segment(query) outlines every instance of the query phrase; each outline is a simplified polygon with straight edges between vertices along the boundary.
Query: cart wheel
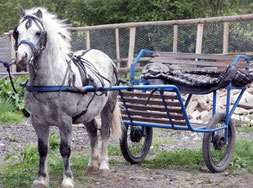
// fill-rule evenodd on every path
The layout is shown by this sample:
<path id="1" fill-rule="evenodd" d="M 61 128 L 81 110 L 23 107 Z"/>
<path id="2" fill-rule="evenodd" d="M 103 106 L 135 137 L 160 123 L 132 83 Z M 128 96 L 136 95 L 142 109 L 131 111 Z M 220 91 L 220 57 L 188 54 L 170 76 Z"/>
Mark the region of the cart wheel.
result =
<path id="1" fill-rule="evenodd" d="M 122 138 L 120 142 L 120 145 L 121 151 L 125 159 L 129 162 L 133 164 L 139 163 L 143 161 L 148 153 L 149 152 L 152 141 L 152 133 L 153 135 L 152 127 L 144 127 L 144 136 L 142 132 L 142 127 L 135 127 L 134 126 L 132 130 L 130 125 L 126 125 L 126 128 L 123 132 Z"/>
<path id="2" fill-rule="evenodd" d="M 208 169 L 212 172 L 220 172 L 225 170 L 231 161 L 234 149 L 235 139 L 235 129 L 232 120 L 229 121 L 228 139 L 227 143 L 224 143 L 225 129 L 220 130 L 213 132 L 208 133 L 204 133 L 202 148 L 203 150 L 203 157 L 206 165 Z M 223 113 L 216 113 L 210 120 L 208 124 L 206 129 L 212 129 L 220 127 L 224 125 L 225 123 L 226 115 Z"/>

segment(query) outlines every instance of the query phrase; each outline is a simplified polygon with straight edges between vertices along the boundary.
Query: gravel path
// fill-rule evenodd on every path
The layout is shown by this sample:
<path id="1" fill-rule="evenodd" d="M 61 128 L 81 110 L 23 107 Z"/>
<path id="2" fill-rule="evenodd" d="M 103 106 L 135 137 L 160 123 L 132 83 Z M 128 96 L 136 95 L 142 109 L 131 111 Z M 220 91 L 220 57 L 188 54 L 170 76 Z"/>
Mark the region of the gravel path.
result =
<path id="1" fill-rule="evenodd" d="M 21 152 L 23 151 L 24 146 L 28 143 L 37 143 L 37 137 L 33 128 L 28 118 L 24 123 L 15 125 L 0 125 L 0 161 L 2 161 L 5 156 L 9 154 L 11 150 L 15 150 Z M 161 151 L 167 151 L 180 150 L 185 148 L 196 149 L 200 149 L 202 144 L 203 133 L 194 133 L 187 131 L 176 131 L 172 130 L 160 129 L 159 137 L 171 137 L 174 143 L 170 144 L 158 143 Z M 73 130 L 72 147 L 74 151 L 88 150 L 89 146 L 89 141 L 87 133 L 84 127 L 79 125 L 73 125 Z M 237 137 L 242 137 L 253 140 L 253 132 L 245 133 L 241 132 L 236 134 Z M 54 132 L 59 135 L 57 127 L 51 127 L 49 132 Z M 114 145 L 118 145 L 118 142 L 110 138 L 110 144 Z"/>

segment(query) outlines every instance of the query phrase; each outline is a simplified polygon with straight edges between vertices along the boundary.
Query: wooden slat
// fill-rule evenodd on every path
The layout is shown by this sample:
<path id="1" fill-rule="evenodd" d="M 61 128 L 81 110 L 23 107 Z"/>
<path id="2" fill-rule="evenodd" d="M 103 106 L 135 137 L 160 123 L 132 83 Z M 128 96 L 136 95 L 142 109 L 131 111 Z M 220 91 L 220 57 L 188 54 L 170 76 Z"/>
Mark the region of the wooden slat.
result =
<path id="1" fill-rule="evenodd" d="M 132 98 L 124 97 L 125 102 L 130 103 L 145 104 L 146 104 L 147 100 L 145 99 L 136 98 Z M 148 102 L 148 105 L 164 105 L 163 102 L 164 101 L 158 100 L 151 100 L 151 98 Z M 180 105 L 180 103 L 179 102 L 167 101 L 167 106 L 175 106 L 179 107 Z"/>
<path id="2" fill-rule="evenodd" d="M 202 50 L 202 44 L 203 36 L 203 32 L 204 24 L 199 24 L 197 25 L 197 29 L 196 44 L 196 48 L 195 53 L 197 54 L 201 54 Z"/>
<path id="3" fill-rule="evenodd" d="M 148 98 L 150 95 L 150 93 L 137 92 L 133 92 L 123 91 L 123 95 L 129 97 L 133 97 L 131 96 L 136 97 L 141 97 Z M 165 99 L 170 99 L 175 100 L 179 98 L 175 95 L 164 95 Z M 152 93 L 154 94 L 150 97 L 152 98 L 161 99 L 161 95 L 160 94 Z"/>
<path id="4" fill-rule="evenodd" d="M 172 64 L 189 65 L 196 65 L 210 67 L 226 67 L 229 63 L 220 62 L 204 61 L 196 61 L 184 60 L 180 60 L 170 59 L 166 57 L 158 57 L 151 59 L 151 62 L 157 63 L 156 62 Z M 237 65 L 236 66 L 240 68 L 247 68 L 248 66 L 247 64 L 241 63 L 237 63 Z"/>
<path id="5" fill-rule="evenodd" d="M 165 111 L 164 106 L 147 106 L 135 104 L 127 104 L 128 109 L 141 110 L 145 110 L 156 111 L 160 112 L 161 111 Z M 182 113 L 182 112 L 181 108 L 173 108 L 169 107 L 169 112 L 176 113 L 180 113 L 178 114 Z"/>
<path id="6" fill-rule="evenodd" d="M 155 51 L 154 53 L 153 51 L 153 56 L 158 57 L 166 57 L 170 56 L 168 57 L 184 58 L 195 59 L 195 58 L 204 59 L 223 60 L 234 60 L 235 58 L 235 56 L 227 55 L 220 55 L 216 54 L 218 55 L 212 54 L 203 54 L 187 53 L 181 53 L 165 52 L 161 52 Z"/>
<path id="7" fill-rule="evenodd" d="M 229 35 L 229 22 L 224 22 L 223 37 L 223 54 L 227 54 L 228 53 L 228 49 Z"/>
<path id="8" fill-rule="evenodd" d="M 170 120 L 168 119 L 154 119 L 150 118 L 138 117 L 133 117 L 132 120 L 134 121 L 141 122 L 156 123 L 168 125 L 170 125 Z M 185 121 L 178 121 L 174 120 L 173 123 L 173 125 L 185 126 L 187 125 Z M 129 120 L 128 117 L 129 116 L 123 115 L 122 114 L 122 119 L 125 120 Z"/>
<path id="9" fill-rule="evenodd" d="M 159 112 L 142 111 L 128 110 L 131 116 L 131 117 L 138 116 L 144 117 L 155 118 L 167 118 L 169 119 L 167 114 L 164 111 L 163 113 L 161 112 L 157 113 Z M 171 118 L 177 120 L 183 120 L 185 119 L 181 113 L 180 115 L 176 114 L 170 113 Z M 121 114 L 127 114 L 126 111 L 123 110 L 122 112 L 124 112 Z"/>

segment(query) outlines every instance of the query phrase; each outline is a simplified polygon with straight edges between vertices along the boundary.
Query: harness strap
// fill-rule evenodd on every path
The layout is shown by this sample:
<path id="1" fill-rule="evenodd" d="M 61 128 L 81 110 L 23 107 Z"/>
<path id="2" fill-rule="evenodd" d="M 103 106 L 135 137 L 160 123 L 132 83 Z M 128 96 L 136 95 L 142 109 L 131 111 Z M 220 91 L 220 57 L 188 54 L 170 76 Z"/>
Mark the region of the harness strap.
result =
<path id="1" fill-rule="evenodd" d="M 37 48 L 36 47 L 31 41 L 27 40 L 21 40 L 19 44 L 18 43 L 18 47 L 22 44 L 28 44 L 31 48 L 34 54 L 37 52 Z"/>

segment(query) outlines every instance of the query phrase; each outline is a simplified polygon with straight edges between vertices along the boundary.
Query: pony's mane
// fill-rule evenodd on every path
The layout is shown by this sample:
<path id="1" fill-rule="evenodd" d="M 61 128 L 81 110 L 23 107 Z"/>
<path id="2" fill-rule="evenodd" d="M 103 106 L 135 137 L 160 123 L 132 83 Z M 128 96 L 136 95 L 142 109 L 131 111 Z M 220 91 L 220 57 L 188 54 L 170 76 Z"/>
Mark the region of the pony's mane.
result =
<path id="1" fill-rule="evenodd" d="M 34 15 L 40 9 L 43 15 L 42 16 L 42 21 L 46 31 L 47 31 L 47 37 L 51 42 L 55 43 L 55 46 L 58 47 L 61 52 L 65 55 L 69 54 L 70 53 L 70 49 L 71 35 L 69 29 L 69 25 L 64 23 L 66 21 L 64 20 L 59 20 L 55 14 L 49 13 L 47 9 L 43 7 L 38 7 L 28 10 L 26 10 L 26 15 Z"/>

